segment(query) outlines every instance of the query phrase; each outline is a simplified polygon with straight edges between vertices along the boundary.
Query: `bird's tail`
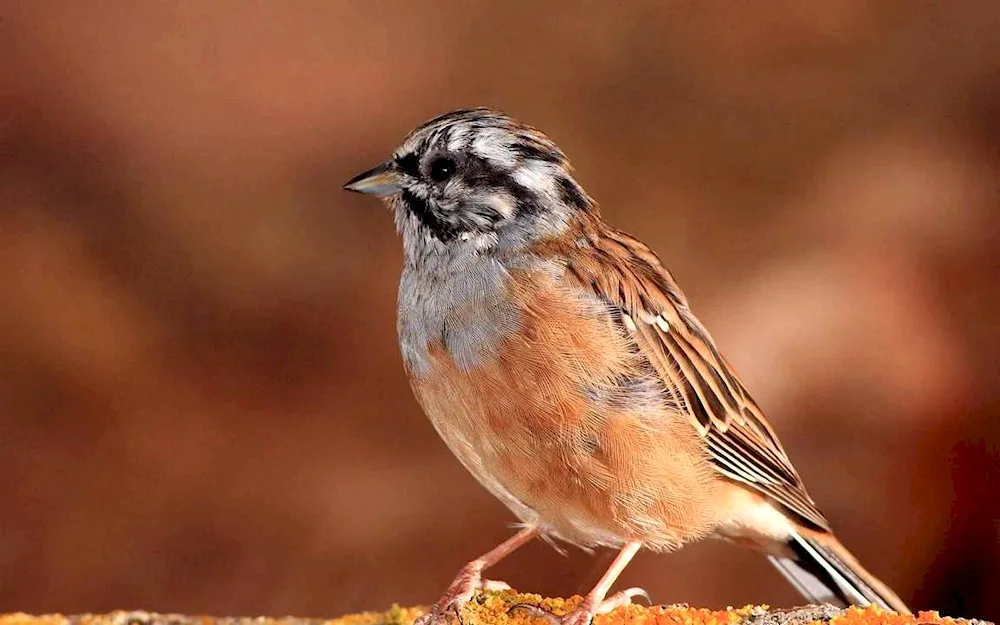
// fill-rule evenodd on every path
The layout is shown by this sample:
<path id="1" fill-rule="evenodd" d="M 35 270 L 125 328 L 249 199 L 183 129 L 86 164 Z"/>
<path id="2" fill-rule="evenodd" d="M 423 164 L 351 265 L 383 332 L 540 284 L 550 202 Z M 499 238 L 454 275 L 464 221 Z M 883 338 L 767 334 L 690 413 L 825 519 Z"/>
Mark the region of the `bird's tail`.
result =
<path id="1" fill-rule="evenodd" d="M 894 592 L 860 565 L 857 560 L 832 534 L 815 532 L 803 529 L 793 533 L 787 545 L 791 552 L 789 556 L 768 556 L 772 563 L 805 598 L 816 603 L 830 603 L 844 607 L 851 605 L 867 606 L 872 604 L 903 614 L 911 614 L 910 610 Z"/>

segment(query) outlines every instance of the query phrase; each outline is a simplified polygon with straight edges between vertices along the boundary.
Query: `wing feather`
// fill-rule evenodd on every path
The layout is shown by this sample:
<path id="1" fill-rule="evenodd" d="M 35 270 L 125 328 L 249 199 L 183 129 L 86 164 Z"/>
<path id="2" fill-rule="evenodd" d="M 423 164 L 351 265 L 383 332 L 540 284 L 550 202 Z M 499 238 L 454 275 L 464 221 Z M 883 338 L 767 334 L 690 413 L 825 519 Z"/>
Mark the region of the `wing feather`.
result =
<path id="1" fill-rule="evenodd" d="M 709 334 L 689 309 L 685 298 L 673 278 L 650 249 L 629 236 L 595 221 L 579 240 L 586 240 L 589 245 L 546 250 L 564 258 L 567 274 L 621 312 L 620 317 L 649 363 L 662 379 L 672 402 L 688 417 L 692 425 L 704 439 L 716 469 L 729 479 L 742 483 L 779 503 L 809 526 L 828 530 L 828 522 L 809 496 L 776 435 L 730 365 L 718 351 Z"/>

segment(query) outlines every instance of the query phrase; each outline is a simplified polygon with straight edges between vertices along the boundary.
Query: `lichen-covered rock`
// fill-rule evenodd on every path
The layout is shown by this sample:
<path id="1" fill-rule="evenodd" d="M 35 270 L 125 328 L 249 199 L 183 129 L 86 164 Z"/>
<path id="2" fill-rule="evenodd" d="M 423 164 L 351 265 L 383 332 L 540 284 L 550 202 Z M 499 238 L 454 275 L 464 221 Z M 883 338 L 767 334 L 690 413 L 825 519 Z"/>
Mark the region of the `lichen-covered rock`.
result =
<path id="1" fill-rule="evenodd" d="M 693 608 L 681 605 L 651 607 L 631 605 L 597 617 L 593 625 L 809 625 L 815 623 L 838 625 L 989 625 L 986 621 L 944 618 L 936 612 L 921 612 L 914 616 L 905 616 L 875 608 L 859 608 L 841 609 L 830 606 L 807 606 L 793 609 L 771 610 L 766 606 L 749 606 L 724 610 Z M 0 615 L 0 625 L 411 625 L 416 617 L 424 613 L 424 608 L 406 608 L 394 606 L 387 611 L 354 614 L 331 619 L 187 616 L 172 614 L 159 614 L 140 611 L 122 611 L 101 615 L 40 615 L 14 614 Z M 479 593 L 455 617 L 455 623 L 463 625 L 549 625 L 546 621 L 520 606 L 536 606 L 560 616 L 573 609 L 582 600 L 578 595 L 569 599 L 544 598 L 539 595 L 509 591 Z"/>

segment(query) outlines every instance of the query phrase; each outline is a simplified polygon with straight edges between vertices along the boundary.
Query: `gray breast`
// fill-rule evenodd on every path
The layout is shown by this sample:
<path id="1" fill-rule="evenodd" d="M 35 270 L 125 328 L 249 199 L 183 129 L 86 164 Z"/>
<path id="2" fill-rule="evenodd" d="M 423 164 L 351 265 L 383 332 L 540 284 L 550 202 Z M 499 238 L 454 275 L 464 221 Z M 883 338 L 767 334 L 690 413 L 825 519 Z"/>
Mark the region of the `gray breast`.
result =
<path id="1" fill-rule="evenodd" d="M 469 370 L 494 358 L 500 340 L 518 328 L 520 313 L 507 297 L 509 275 L 507 267 L 493 254 L 476 249 L 474 245 L 451 244 L 445 249 L 437 248 L 436 242 L 428 242 L 425 249 L 408 251 L 400 283 L 397 322 L 401 350 L 405 365 L 413 375 L 421 376 L 429 372 L 428 347 L 435 344 L 443 345 L 461 370 Z"/>

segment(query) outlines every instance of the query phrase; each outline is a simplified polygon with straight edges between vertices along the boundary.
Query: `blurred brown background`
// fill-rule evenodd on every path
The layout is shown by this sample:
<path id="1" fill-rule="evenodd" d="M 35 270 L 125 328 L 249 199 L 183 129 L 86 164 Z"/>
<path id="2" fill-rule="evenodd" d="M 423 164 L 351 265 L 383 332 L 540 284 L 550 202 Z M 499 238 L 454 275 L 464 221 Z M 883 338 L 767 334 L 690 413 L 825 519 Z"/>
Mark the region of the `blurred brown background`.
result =
<path id="1" fill-rule="evenodd" d="M 1000 421 L 1000 2 L 800 0 L 565 3 L 250 1 L 4 1 L 0 13 L 0 611 L 94 611 L 135 607 L 192 613 L 325 615 L 435 600 L 460 565 L 509 535 L 510 514 L 471 479 L 442 445 L 410 396 L 395 344 L 395 292 L 401 251 L 388 214 L 372 200 L 340 192 L 340 183 L 382 159 L 414 124 L 452 108 L 490 104 L 544 129 L 568 152 L 611 223 L 639 235 L 659 251 L 778 429 L 815 497 L 857 555 L 914 606 L 1000 619 Z M 794 604 L 800 600 L 761 556 L 708 541 L 672 555 L 642 555 L 620 584 L 646 586 L 657 602 Z M 586 590 L 610 558 L 571 551 L 566 558 L 537 543 L 498 567 L 496 575 L 523 589 L 563 595 Z"/>

